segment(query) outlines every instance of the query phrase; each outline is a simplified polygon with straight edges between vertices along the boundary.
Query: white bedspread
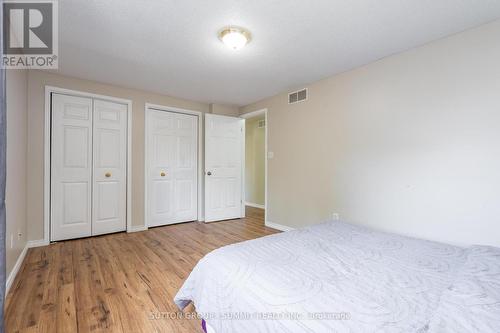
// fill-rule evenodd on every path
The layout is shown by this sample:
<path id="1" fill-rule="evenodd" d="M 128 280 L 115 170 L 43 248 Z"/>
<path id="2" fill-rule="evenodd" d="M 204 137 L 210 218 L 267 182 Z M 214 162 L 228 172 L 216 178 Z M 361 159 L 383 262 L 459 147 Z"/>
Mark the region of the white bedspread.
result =
<path id="1" fill-rule="evenodd" d="M 190 302 L 194 302 L 197 311 L 217 333 L 296 332 L 326 333 L 343 332 L 500 332 L 500 253 L 498 249 L 485 247 L 463 248 L 373 231 L 369 229 L 340 222 L 330 222 L 232 245 L 213 251 L 200 260 L 176 296 L 174 301 L 182 309 Z"/>

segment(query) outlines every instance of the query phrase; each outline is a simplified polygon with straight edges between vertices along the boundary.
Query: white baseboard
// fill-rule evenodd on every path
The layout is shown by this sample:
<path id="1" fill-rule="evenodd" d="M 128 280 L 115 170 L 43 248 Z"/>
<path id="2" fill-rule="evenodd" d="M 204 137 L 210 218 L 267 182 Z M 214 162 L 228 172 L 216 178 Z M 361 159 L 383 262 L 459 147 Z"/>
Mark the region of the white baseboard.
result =
<path id="1" fill-rule="evenodd" d="M 287 231 L 294 230 L 294 228 L 292 227 L 287 226 L 271 222 L 270 221 L 266 221 L 265 224 L 265 226 L 278 230 L 283 231 Z"/>
<path id="2" fill-rule="evenodd" d="M 263 205 L 249 202 L 245 202 L 245 205 L 248 206 L 256 208 L 265 209 L 265 206 Z"/>
<path id="3" fill-rule="evenodd" d="M 30 248 L 38 247 L 43 246 L 49 245 L 50 242 L 43 240 L 45 239 L 41 239 L 39 240 L 32 240 L 27 242 L 27 247 Z"/>
<path id="4" fill-rule="evenodd" d="M 5 297 L 7 295 L 15 279 L 15 278 L 19 271 L 21 267 L 27 253 L 28 248 L 28 244 L 27 244 L 22 251 L 17 260 L 12 270 L 7 278 L 6 283 Z"/>
<path id="5" fill-rule="evenodd" d="M 149 229 L 147 227 L 143 225 L 144 226 L 131 226 L 131 229 L 127 230 L 127 233 L 139 232 L 144 231 Z"/>

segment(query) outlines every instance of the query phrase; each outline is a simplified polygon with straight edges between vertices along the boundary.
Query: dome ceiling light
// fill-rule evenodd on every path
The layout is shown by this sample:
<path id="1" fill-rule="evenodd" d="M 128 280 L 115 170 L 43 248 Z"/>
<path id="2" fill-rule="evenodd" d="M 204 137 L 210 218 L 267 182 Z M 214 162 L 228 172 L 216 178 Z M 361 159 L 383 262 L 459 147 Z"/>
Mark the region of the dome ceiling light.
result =
<path id="1" fill-rule="evenodd" d="M 227 46 L 233 50 L 237 50 L 242 49 L 245 45 L 249 43 L 251 39 L 251 33 L 247 30 L 243 28 L 234 26 L 229 26 L 222 29 L 218 34 L 219 39 Z"/>

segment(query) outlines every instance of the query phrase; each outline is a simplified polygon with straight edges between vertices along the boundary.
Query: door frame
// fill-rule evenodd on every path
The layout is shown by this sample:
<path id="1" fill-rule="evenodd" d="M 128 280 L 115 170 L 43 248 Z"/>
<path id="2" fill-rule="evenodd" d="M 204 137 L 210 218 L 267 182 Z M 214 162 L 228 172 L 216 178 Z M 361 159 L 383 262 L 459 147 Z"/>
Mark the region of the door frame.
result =
<path id="1" fill-rule="evenodd" d="M 197 221 L 204 221 L 203 190 L 204 190 L 203 169 L 203 161 L 202 138 L 203 113 L 200 111 L 186 109 L 169 106 L 155 104 L 146 102 L 145 104 L 144 121 L 144 188 L 144 217 L 145 229 L 149 229 L 150 225 L 148 215 L 147 207 L 149 207 L 148 188 L 149 153 L 147 144 L 148 134 L 149 131 L 147 118 L 149 110 L 178 113 L 195 116 L 198 117 L 198 129 L 197 133 L 198 137 L 198 143 L 197 166 L 198 170 L 197 177 Z"/>
<path id="2" fill-rule="evenodd" d="M 132 161 L 131 157 L 132 139 L 132 100 L 81 91 L 74 90 L 47 85 L 45 86 L 44 125 L 44 214 L 44 237 L 42 241 L 34 241 L 40 246 L 50 244 L 51 203 L 50 200 L 51 194 L 51 190 L 50 186 L 51 182 L 51 152 L 50 154 L 51 146 L 51 94 L 56 93 L 80 97 L 98 99 L 127 105 L 127 134 L 126 191 L 126 231 L 129 232 L 133 231 L 132 224 L 131 208 L 132 178 Z"/>
<path id="3" fill-rule="evenodd" d="M 266 226 L 268 222 L 268 108 L 262 109 L 240 115 L 240 118 L 247 119 L 256 117 L 264 114 L 265 118 L 265 148 L 264 152 L 265 156 L 264 155 L 265 167 L 265 191 L 264 210 L 265 208 L 264 222 Z M 243 171 L 243 202 L 246 206 L 246 187 L 245 180 L 246 176 L 245 163 L 245 159 L 242 167 Z M 244 147 L 246 148 L 246 136 L 247 135 L 243 136 Z M 246 156 L 246 151 L 245 154 L 244 159 Z"/>

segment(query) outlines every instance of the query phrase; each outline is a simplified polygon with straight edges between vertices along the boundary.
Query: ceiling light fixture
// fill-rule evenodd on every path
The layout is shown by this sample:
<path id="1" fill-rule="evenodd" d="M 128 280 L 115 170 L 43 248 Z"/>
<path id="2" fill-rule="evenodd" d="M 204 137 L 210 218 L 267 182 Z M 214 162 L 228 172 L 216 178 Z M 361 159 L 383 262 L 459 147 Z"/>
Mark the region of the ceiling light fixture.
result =
<path id="1" fill-rule="evenodd" d="M 230 26 L 222 29 L 218 34 L 219 38 L 225 45 L 234 50 L 238 50 L 242 48 L 251 41 L 251 35 L 249 31 L 243 28 L 234 26 Z"/>

